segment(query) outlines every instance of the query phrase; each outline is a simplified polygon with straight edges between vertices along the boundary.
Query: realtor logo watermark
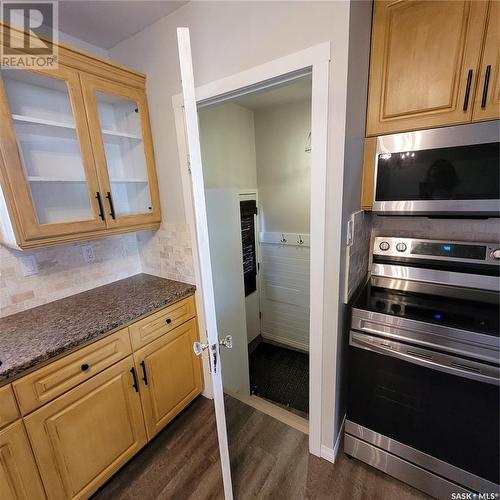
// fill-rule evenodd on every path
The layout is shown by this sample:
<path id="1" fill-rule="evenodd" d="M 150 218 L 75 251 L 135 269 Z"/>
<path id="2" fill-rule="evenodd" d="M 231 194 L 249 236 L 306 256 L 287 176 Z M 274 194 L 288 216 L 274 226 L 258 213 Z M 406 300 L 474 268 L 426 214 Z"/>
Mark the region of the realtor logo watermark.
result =
<path id="1" fill-rule="evenodd" d="M 1 27 L 0 64 L 1 68 L 30 69 L 56 69 L 58 65 L 58 5 L 56 1 L 21 2 L 17 1 L 0 1 L 1 17 L 4 22 Z"/>
<path id="2" fill-rule="evenodd" d="M 457 492 L 451 494 L 451 500 L 496 500 L 500 497 L 498 492 L 482 492 L 478 493 L 466 492 Z"/>

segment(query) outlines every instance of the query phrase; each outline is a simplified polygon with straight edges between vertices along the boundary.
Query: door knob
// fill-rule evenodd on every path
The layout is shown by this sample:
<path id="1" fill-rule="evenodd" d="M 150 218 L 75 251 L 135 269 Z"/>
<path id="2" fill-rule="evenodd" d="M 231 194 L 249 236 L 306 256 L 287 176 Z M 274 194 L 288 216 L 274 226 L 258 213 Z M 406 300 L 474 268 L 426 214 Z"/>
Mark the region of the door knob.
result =
<path id="1" fill-rule="evenodd" d="M 195 354 L 195 355 L 200 356 L 203 352 L 205 350 L 210 347 L 209 346 L 209 345 L 198 342 L 194 342 L 193 345 L 193 350 Z"/>
<path id="2" fill-rule="evenodd" d="M 229 349 L 232 349 L 233 345 L 232 340 L 232 335 L 228 335 L 224 338 L 219 340 L 219 345 L 222 346 L 223 346 Z"/>

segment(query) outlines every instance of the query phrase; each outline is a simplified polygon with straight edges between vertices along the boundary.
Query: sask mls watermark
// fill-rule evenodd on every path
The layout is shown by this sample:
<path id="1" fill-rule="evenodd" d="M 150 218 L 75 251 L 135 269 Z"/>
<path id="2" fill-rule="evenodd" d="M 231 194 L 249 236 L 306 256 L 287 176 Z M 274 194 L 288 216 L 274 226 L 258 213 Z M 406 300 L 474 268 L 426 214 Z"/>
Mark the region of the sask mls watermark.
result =
<path id="1" fill-rule="evenodd" d="M 56 69 L 58 65 L 58 5 L 56 1 L 42 1 L 35 2 L 4 1 L 0 2 L 2 24 L 1 28 L 0 49 L 0 66 L 4 68 L 27 69 Z"/>

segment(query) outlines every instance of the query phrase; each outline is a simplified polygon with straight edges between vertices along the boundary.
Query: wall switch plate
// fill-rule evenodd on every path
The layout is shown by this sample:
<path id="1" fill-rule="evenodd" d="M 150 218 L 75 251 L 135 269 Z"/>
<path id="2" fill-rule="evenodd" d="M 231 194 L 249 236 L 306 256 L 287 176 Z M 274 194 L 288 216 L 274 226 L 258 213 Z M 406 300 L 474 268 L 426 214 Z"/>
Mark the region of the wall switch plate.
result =
<path id="1" fill-rule="evenodd" d="M 33 253 L 30 255 L 26 255 L 20 258 L 22 270 L 24 276 L 29 276 L 33 275 L 38 274 L 38 265 L 36 257 Z"/>
<path id="2" fill-rule="evenodd" d="M 348 220 L 347 225 L 346 245 L 350 247 L 353 243 L 353 220 L 352 218 Z"/>
<path id="3" fill-rule="evenodd" d="M 81 247 L 81 251 L 85 262 L 87 263 L 91 263 L 95 261 L 95 255 L 93 247 L 90 245 L 85 245 Z"/>

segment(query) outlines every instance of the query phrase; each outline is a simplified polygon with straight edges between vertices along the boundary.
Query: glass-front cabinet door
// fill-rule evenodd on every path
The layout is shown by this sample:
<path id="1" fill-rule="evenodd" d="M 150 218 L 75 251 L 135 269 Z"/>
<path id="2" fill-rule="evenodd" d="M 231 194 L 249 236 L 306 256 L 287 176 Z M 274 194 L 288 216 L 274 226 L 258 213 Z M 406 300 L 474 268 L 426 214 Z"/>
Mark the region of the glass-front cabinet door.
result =
<path id="1" fill-rule="evenodd" d="M 110 227 L 126 225 L 142 224 L 161 220 L 152 143 L 145 90 L 112 82 L 93 76 L 81 74 L 81 79 L 93 147 L 105 199 L 106 218 Z"/>
<path id="2" fill-rule="evenodd" d="M 86 118 L 85 108 L 78 73 L 66 67 L 61 67 L 57 70 L 37 71 L 6 69 L 1 70 L 0 89 L 0 116 L 2 121 L 0 138 L 5 166 L 9 173 L 10 185 L 25 239 L 28 240 L 96 231 L 106 227 L 99 185 Z"/>

